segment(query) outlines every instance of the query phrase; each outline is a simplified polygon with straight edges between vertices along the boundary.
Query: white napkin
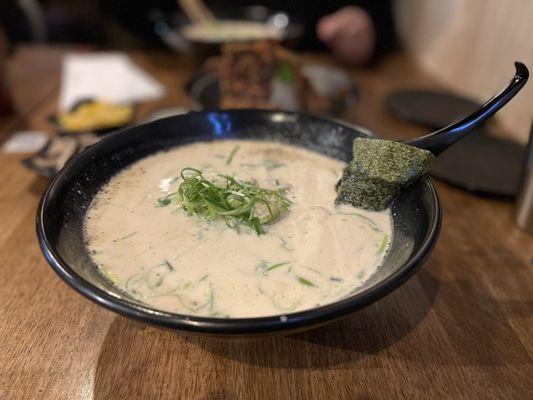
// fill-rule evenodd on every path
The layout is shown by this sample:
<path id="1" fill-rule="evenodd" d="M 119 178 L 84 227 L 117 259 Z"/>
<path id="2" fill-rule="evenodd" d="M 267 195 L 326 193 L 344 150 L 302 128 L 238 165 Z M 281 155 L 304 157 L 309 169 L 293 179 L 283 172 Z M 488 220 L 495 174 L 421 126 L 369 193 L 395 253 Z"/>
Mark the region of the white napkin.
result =
<path id="1" fill-rule="evenodd" d="M 63 59 L 59 106 L 61 110 L 66 111 L 79 100 L 87 98 L 95 98 L 106 101 L 123 104 L 159 98 L 164 95 L 165 90 L 164 86 L 132 62 L 129 57 L 122 53 L 114 52 L 107 52 L 103 53 L 75 53 L 67 54 Z"/>
<path id="2" fill-rule="evenodd" d="M 48 136 L 45 132 L 37 131 L 20 131 L 22 132 L 17 132 L 12 136 L 3 144 L 2 149 L 3 153 L 30 153 L 35 152 L 39 150 L 45 145 L 48 140 Z"/>

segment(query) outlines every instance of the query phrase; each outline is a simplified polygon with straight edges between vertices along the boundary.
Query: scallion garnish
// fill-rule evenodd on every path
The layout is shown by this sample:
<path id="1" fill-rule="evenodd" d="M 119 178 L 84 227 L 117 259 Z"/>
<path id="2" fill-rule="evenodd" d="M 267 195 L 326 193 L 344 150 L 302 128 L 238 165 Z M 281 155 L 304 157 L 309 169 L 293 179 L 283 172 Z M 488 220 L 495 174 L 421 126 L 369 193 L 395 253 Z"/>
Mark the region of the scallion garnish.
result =
<path id="1" fill-rule="evenodd" d="M 266 261 L 262 260 L 261 260 L 259 264 L 257 265 L 256 269 L 259 270 L 262 275 L 267 275 L 269 271 L 270 272 L 280 267 L 290 264 L 289 262 L 285 262 L 275 263 L 272 264 Z"/>
<path id="2" fill-rule="evenodd" d="M 387 247 L 388 243 L 388 235 L 385 234 L 380 245 L 377 250 L 376 253 L 378 255 L 383 253 Z"/>
<path id="3" fill-rule="evenodd" d="M 181 171 L 181 181 L 177 192 L 160 199 L 159 204 L 162 206 L 170 204 L 166 200 L 178 204 L 191 216 L 196 216 L 211 221 L 222 218 L 229 227 L 238 231 L 240 225 L 245 225 L 251 228 L 259 235 L 264 233 L 264 226 L 274 222 L 289 209 L 291 202 L 286 197 L 286 192 L 283 188 L 276 190 L 261 188 L 250 182 L 240 181 L 229 175 L 218 175 L 212 180 L 206 179 L 200 170 L 188 167 Z"/>
<path id="4" fill-rule="evenodd" d="M 240 146 L 235 146 L 230 153 L 230 154 L 227 159 L 225 164 L 227 165 L 231 164 L 232 161 L 234 157 L 238 150 L 239 150 Z"/>
<path id="5" fill-rule="evenodd" d="M 313 287 L 317 286 L 314 283 L 307 279 L 301 276 L 297 276 L 297 279 L 299 283 L 305 286 Z"/>

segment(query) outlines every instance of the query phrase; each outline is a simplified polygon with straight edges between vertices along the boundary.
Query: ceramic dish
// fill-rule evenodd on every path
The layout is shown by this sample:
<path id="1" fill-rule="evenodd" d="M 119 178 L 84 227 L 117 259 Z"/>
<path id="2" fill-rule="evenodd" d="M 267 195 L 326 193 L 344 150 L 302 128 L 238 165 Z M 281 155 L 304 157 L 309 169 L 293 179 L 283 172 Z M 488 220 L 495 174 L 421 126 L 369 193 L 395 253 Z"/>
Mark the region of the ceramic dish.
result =
<path id="1" fill-rule="evenodd" d="M 254 318 L 213 318 L 174 314 L 154 309 L 137 301 L 108 282 L 97 270 L 88 253 L 83 241 L 83 222 L 89 204 L 100 188 L 115 174 L 134 162 L 157 151 L 194 142 L 230 139 L 260 139 L 292 144 L 345 161 L 350 161 L 352 140 L 356 137 L 372 135 L 360 127 L 296 113 L 256 110 L 234 110 L 232 111 L 199 112 L 163 119 L 110 134 L 97 143 L 72 158 L 53 180 L 41 199 L 37 214 L 37 234 L 43 254 L 56 273 L 75 290 L 98 304 L 123 315 L 155 325 L 185 332 L 218 335 L 259 335 L 291 332 L 308 329 L 335 320 L 366 306 L 386 295 L 406 281 L 423 263 L 436 243 L 440 227 L 441 211 L 437 194 L 429 177 L 425 177 L 404 191 L 392 204 L 393 226 L 393 237 L 390 250 L 382 266 L 357 292 L 337 302 L 312 309 L 291 314 Z"/>

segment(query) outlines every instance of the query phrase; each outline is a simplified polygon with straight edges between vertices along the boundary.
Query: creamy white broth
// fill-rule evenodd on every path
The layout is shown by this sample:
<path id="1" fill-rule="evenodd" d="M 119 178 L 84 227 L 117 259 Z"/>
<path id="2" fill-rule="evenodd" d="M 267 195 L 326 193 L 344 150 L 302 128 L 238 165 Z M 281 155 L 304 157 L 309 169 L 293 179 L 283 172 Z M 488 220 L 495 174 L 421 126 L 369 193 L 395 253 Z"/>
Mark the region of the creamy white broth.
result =
<path id="1" fill-rule="evenodd" d="M 271 142 L 227 140 L 197 143 L 158 153 L 141 160 L 115 176 L 93 200 L 85 221 L 86 242 L 93 259 L 103 274 L 118 287 L 142 302 L 159 309 L 185 314 L 221 317 L 248 317 L 276 315 L 308 309 L 339 300 L 357 290 L 379 267 L 388 249 L 392 231 L 390 211 L 370 212 L 347 206 L 335 207 L 335 185 L 341 175 L 345 163 L 304 149 Z M 175 191 L 179 185 L 179 172 L 186 167 L 194 167 L 211 174 L 221 173 L 232 175 L 241 180 L 255 180 L 259 186 L 273 189 L 288 188 L 288 197 L 293 203 L 288 213 L 274 223 L 266 226 L 266 233 L 259 236 L 247 227 L 241 226 L 240 233 L 227 227 L 223 221 L 207 222 L 187 215 L 178 205 L 158 206 L 158 198 Z M 228 165 L 228 159 L 233 150 L 235 155 Z"/>

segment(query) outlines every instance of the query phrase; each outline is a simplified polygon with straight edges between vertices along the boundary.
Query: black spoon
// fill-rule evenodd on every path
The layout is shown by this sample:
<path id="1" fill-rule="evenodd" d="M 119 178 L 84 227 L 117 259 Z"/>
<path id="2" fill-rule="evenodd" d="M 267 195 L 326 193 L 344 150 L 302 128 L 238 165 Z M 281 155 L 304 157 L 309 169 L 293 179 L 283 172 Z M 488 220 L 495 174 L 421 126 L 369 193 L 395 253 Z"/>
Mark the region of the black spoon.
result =
<path id="1" fill-rule="evenodd" d="M 526 66 L 520 62 L 515 62 L 516 72 L 508 86 L 488 101 L 478 110 L 463 119 L 448 126 L 419 138 L 404 141 L 404 143 L 423 149 L 431 151 L 434 155 L 438 155 L 450 146 L 463 138 L 474 129 L 481 125 L 515 96 L 521 89 L 527 81 L 529 76 L 529 72 Z"/>

